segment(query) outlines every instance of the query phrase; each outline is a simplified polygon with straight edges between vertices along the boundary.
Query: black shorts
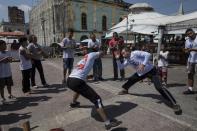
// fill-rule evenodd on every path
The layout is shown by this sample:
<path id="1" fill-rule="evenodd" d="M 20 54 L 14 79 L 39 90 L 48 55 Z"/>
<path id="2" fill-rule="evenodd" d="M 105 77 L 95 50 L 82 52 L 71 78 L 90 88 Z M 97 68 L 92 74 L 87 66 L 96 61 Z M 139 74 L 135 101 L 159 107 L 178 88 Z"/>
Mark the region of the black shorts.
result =
<path id="1" fill-rule="evenodd" d="M 13 83 L 12 76 L 4 78 L 0 78 L 0 88 L 7 86 L 13 86 Z"/>
<path id="2" fill-rule="evenodd" d="M 67 68 L 71 70 L 73 68 L 74 58 L 63 58 L 63 68 L 66 69 L 67 69 Z"/>
<path id="3" fill-rule="evenodd" d="M 98 99 L 101 99 L 99 95 L 88 85 L 87 85 L 85 81 L 82 80 L 77 78 L 73 78 L 69 77 L 67 81 L 68 87 L 69 88 L 75 92 L 78 93 L 89 100 L 90 100 L 94 105 L 96 101 L 97 102 Z"/>

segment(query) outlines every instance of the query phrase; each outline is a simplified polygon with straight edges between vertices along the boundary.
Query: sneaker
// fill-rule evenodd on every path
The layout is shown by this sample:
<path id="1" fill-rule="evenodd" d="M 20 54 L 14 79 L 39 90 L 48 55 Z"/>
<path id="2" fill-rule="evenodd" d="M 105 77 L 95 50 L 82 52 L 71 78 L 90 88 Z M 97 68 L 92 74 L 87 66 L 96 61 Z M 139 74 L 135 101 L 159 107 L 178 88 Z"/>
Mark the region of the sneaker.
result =
<path id="1" fill-rule="evenodd" d="M 79 102 L 75 101 L 77 102 L 72 103 L 74 102 L 70 103 L 70 107 L 73 108 L 79 107 L 80 106 L 80 102 Z"/>
<path id="2" fill-rule="evenodd" d="M 49 84 L 46 83 L 42 86 L 45 87 L 49 87 Z"/>
<path id="3" fill-rule="evenodd" d="M 103 81 L 105 80 L 101 77 L 100 79 L 99 77 L 99 81 Z"/>
<path id="4" fill-rule="evenodd" d="M 128 94 L 128 90 L 123 90 L 119 92 L 118 95 L 123 95 Z"/>
<path id="5" fill-rule="evenodd" d="M 125 79 L 126 78 L 122 77 L 121 76 L 120 81 L 125 81 Z"/>
<path id="6" fill-rule="evenodd" d="M 180 105 L 177 104 L 173 106 L 174 113 L 177 115 L 181 115 L 182 114 L 182 110 L 180 106 Z"/>
<path id="7" fill-rule="evenodd" d="M 8 96 L 9 99 L 12 99 L 17 98 L 15 96 L 11 95 Z"/>
<path id="8" fill-rule="evenodd" d="M 110 119 L 110 123 L 106 125 L 105 124 L 105 129 L 108 130 L 112 129 L 111 128 L 119 126 L 122 122 L 115 119 L 111 120 Z"/>
<path id="9" fill-rule="evenodd" d="M 4 97 L 1 102 L 3 103 L 1 104 L 6 104 L 6 99 Z"/>
<path id="10" fill-rule="evenodd" d="M 192 91 L 188 89 L 189 90 L 187 90 L 182 93 L 186 95 L 193 94 L 194 94 L 194 91 Z"/>
<path id="11" fill-rule="evenodd" d="M 38 87 L 37 85 L 35 85 L 31 87 L 35 88 L 39 88 Z"/>
<path id="12" fill-rule="evenodd" d="M 25 95 L 26 96 L 28 97 L 31 96 L 31 92 L 29 91 L 30 92 L 26 92 Z"/>
<path id="13" fill-rule="evenodd" d="M 118 80 L 118 78 L 113 78 L 113 82 L 114 81 Z"/>

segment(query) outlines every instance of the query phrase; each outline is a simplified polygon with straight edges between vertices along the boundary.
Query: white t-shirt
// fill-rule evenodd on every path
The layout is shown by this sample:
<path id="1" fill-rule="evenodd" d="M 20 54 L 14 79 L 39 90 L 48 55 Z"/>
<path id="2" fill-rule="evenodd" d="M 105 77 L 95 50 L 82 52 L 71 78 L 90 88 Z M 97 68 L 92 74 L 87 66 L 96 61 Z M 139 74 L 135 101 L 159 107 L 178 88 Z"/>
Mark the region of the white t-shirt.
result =
<path id="1" fill-rule="evenodd" d="M 65 49 L 63 49 L 63 58 L 74 58 L 74 48 L 76 45 L 76 44 L 75 40 L 67 38 L 64 38 L 61 43 L 62 48 L 63 47 L 68 47 Z"/>
<path id="2" fill-rule="evenodd" d="M 69 76 L 69 77 L 73 78 L 77 78 L 81 79 L 85 81 L 88 74 L 92 68 L 94 63 L 94 60 L 99 57 L 100 53 L 101 52 L 93 52 L 91 53 L 90 53 L 84 56 L 84 58 L 78 62 L 76 66 L 75 66 L 73 70 Z"/>
<path id="3" fill-rule="evenodd" d="M 23 51 L 28 52 L 27 48 L 25 48 L 21 46 L 20 45 L 19 52 L 20 66 L 20 70 L 27 70 L 32 68 L 32 66 L 31 59 L 26 59 L 22 54 L 21 56 L 21 51 Z"/>
<path id="4" fill-rule="evenodd" d="M 152 69 L 153 69 L 154 66 L 151 64 L 149 60 L 150 60 L 151 54 L 147 52 L 143 51 L 132 51 L 129 58 L 125 59 L 127 58 L 125 58 L 123 63 L 120 62 L 120 60 L 117 60 L 117 64 L 119 68 L 119 69 L 123 69 L 125 67 L 129 65 L 133 67 L 136 71 L 139 76 L 141 76 L 147 73 Z M 141 66 L 141 64 L 145 65 L 145 67 L 143 71 L 139 71 L 138 68 L 140 64 Z"/>
<path id="5" fill-rule="evenodd" d="M 187 39 L 185 43 L 185 48 L 196 49 L 197 49 L 197 35 L 195 39 L 196 40 Z M 197 63 L 197 52 L 195 51 L 191 51 L 188 58 L 188 62 L 193 63 Z"/>
<path id="6" fill-rule="evenodd" d="M 169 52 L 170 51 L 162 52 L 164 51 L 160 51 L 161 58 L 158 60 L 158 67 L 167 67 L 168 65 L 168 61 L 167 60 Z"/>
<path id="7" fill-rule="evenodd" d="M 88 48 L 96 48 L 100 49 L 101 45 L 100 41 L 97 39 L 96 39 L 95 43 L 94 40 L 93 42 L 91 38 L 88 43 Z"/>
<path id="8" fill-rule="evenodd" d="M 0 78 L 4 78 L 12 76 L 11 67 L 10 68 L 10 63 L 9 62 L 7 63 L 0 63 Z M 7 57 L 11 57 L 11 52 L 9 51 L 3 51 L 5 52 L 0 51 L 0 60 L 6 58 Z"/>

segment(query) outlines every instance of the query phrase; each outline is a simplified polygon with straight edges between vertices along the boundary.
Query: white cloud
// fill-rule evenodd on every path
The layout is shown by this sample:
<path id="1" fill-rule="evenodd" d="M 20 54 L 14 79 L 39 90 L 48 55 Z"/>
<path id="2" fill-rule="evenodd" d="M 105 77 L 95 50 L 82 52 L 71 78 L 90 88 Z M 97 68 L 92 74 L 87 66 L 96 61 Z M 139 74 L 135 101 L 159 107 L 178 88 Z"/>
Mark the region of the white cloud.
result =
<path id="1" fill-rule="evenodd" d="M 18 6 L 18 8 L 24 11 L 25 15 L 25 21 L 28 22 L 29 20 L 29 12 L 31 9 L 31 7 L 27 5 L 23 4 L 22 4 Z"/>
<path id="2" fill-rule="evenodd" d="M 26 13 L 28 13 L 31 9 L 31 7 L 27 5 L 23 4 L 19 5 L 18 8 L 22 10 Z"/>

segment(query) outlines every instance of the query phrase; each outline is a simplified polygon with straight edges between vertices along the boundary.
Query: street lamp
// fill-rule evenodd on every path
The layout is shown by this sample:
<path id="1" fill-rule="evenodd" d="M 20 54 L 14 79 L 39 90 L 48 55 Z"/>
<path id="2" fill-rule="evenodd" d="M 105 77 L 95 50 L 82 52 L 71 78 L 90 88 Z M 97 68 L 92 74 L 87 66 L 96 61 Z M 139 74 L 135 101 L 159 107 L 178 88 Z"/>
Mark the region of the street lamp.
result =
<path id="1" fill-rule="evenodd" d="M 45 33 L 45 21 L 46 21 L 42 16 L 41 19 L 41 25 L 43 33 L 44 39 L 44 46 L 46 46 L 46 42 Z"/>
<path id="2" fill-rule="evenodd" d="M 128 19 L 128 15 L 124 16 L 124 19 L 125 17 L 127 21 L 126 22 L 126 43 L 128 43 L 128 27 L 129 23 Z"/>

